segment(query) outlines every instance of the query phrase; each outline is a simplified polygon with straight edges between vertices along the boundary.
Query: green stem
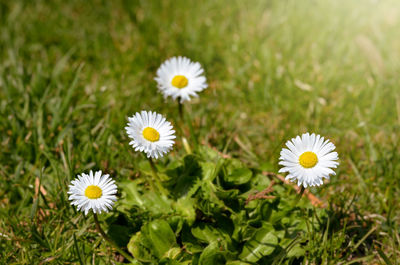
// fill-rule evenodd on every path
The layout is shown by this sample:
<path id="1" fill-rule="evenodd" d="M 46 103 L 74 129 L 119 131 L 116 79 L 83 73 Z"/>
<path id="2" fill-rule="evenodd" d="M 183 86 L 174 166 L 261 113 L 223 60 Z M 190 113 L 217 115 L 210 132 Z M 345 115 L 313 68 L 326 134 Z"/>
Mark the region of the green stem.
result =
<path id="1" fill-rule="evenodd" d="M 293 206 L 294 207 L 296 206 L 301 199 L 305 191 L 305 187 L 303 186 L 301 186 L 301 188 L 300 192 L 296 198 L 296 200 Z"/>
<path id="2" fill-rule="evenodd" d="M 188 136 L 189 135 L 183 136 L 186 134 L 184 129 L 183 129 L 185 125 L 185 122 L 183 110 L 184 106 L 183 105 L 180 101 L 180 97 L 176 100 L 178 101 L 178 105 L 180 120 L 181 123 L 180 124 L 179 129 L 182 134 L 183 139 L 183 144 L 185 151 L 189 154 L 193 153 L 192 152 L 189 144 L 187 140 Z M 191 121 L 190 115 L 188 115 L 186 116 L 188 120 L 187 123 L 189 127 L 190 133 L 197 147 L 197 140 L 195 136 L 194 138 L 194 132 L 192 124 L 192 119 Z"/>
<path id="3" fill-rule="evenodd" d="M 119 253 L 132 263 L 134 262 L 134 261 L 133 257 L 120 248 L 114 241 L 109 238 L 101 227 L 98 220 L 97 216 L 98 215 L 94 213 L 94 219 L 96 227 L 96 228 L 98 231 L 106 241 L 107 241 L 115 248 L 116 248 Z"/>
<path id="4" fill-rule="evenodd" d="M 192 139 L 194 144 L 194 149 L 197 150 L 198 145 L 198 141 L 192 124 L 192 120 L 190 116 L 191 115 L 187 115 L 188 119 L 188 122 L 187 123 L 189 127 L 190 135 L 190 139 Z"/>
<path id="5" fill-rule="evenodd" d="M 180 101 L 180 97 L 176 100 L 178 100 L 178 104 L 179 114 L 182 124 L 184 124 L 184 120 L 183 109 L 183 105 Z"/>
<path id="6" fill-rule="evenodd" d="M 162 186 L 160 178 L 159 178 L 157 169 L 152 158 L 150 157 L 148 158 L 153 175 L 153 178 L 156 185 L 158 189 L 163 195 L 167 196 L 168 193 L 167 192 L 163 186 Z"/>
<path id="7" fill-rule="evenodd" d="M 153 160 L 150 156 L 148 159 L 150 164 L 151 169 L 153 173 L 153 176 L 157 178 L 158 180 L 158 172 Z"/>
<path id="8" fill-rule="evenodd" d="M 298 197 L 298 201 L 301 199 L 303 194 L 304 194 L 305 188 L 303 185 L 301 188 L 301 190 Z"/>

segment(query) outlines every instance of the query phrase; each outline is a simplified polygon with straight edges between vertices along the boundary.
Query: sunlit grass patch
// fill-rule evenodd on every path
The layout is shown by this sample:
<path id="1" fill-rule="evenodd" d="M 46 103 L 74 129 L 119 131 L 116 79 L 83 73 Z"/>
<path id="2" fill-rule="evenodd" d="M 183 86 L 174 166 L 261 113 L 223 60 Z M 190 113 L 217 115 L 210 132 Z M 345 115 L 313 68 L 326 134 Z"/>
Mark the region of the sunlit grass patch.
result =
<path id="1" fill-rule="evenodd" d="M 101 263 L 122 262 L 122 258 L 97 235 L 91 218 L 78 213 L 68 202 L 68 185 L 79 173 L 101 169 L 123 185 L 115 211 L 99 218 L 111 235 L 124 248 L 140 250 L 140 259 L 179 258 L 205 260 L 214 254 L 217 261 L 238 259 L 267 264 L 273 261 L 287 263 L 396 263 L 399 257 L 398 212 L 400 94 L 398 90 L 400 6 L 396 1 L 195 1 L 71 1 L 67 3 L 56 1 L 1 1 L 0 6 L 0 240 L 0 263 L 10 264 L 53 263 Z M 315 131 L 333 141 L 340 156 L 340 166 L 333 177 L 322 186 L 308 190 L 327 207 L 313 206 L 305 199 L 295 207 L 289 207 L 296 198 L 292 187 L 281 182 L 280 175 L 270 174 L 278 171 L 279 152 L 284 146 L 286 140 L 308 131 Z M 182 138 L 177 139 L 173 150 L 155 164 L 159 176 L 169 193 L 169 200 L 164 200 L 151 193 L 148 181 L 154 175 L 151 165 L 128 145 L 130 140 L 123 128 L 129 116 L 144 108 L 165 115 Z M 184 104 L 181 119 L 178 103 L 163 99 L 154 80 L 158 67 L 167 59 L 180 54 L 200 63 L 207 75 L 208 88 Z M 153 247 L 152 235 L 165 231 L 166 245 Z M 274 242 L 264 245 L 253 252 L 255 242 Z M 260 193 L 270 186 L 273 179 L 272 192 Z"/>

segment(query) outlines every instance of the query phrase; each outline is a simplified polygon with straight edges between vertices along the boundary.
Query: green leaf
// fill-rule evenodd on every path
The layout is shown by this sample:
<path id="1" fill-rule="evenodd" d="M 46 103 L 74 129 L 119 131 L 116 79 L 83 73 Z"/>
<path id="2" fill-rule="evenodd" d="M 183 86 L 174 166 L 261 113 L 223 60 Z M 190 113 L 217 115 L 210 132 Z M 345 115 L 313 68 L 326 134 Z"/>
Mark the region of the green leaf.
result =
<path id="1" fill-rule="evenodd" d="M 181 248 L 177 247 L 176 247 L 169 249 L 164 255 L 164 257 L 172 259 L 176 259 L 181 252 L 182 251 Z"/>
<path id="2" fill-rule="evenodd" d="M 228 200 L 232 201 L 236 199 L 239 193 L 239 190 L 235 189 L 227 190 L 225 190 L 221 188 L 217 187 L 215 194 L 221 199 L 224 200 Z"/>
<path id="3" fill-rule="evenodd" d="M 216 241 L 220 238 L 218 231 L 216 229 L 209 225 L 204 224 L 200 224 L 199 226 L 192 228 L 191 233 L 192 231 L 193 236 L 200 240 L 204 242 L 210 243 Z"/>
<path id="4" fill-rule="evenodd" d="M 224 178 L 225 181 L 231 184 L 238 185 L 244 184 L 250 181 L 253 175 L 252 171 L 250 169 L 246 168 L 236 168 L 238 169 L 234 169 L 232 173 L 228 175 L 225 175 Z"/>
<path id="5" fill-rule="evenodd" d="M 220 248 L 218 242 L 213 242 L 207 246 L 204 250 L 200 256 L 199 263 L 199 264 L 203 265 L 210 264 L 225 264 L 226 260 L 223 253 Z"/>
<path id="6" fill-rule="evenodd" d="M 122 198 L 119 202 L 123 208 L 129 209 L 133 206 L 136 206 L 143 210 L 152 212 L 157 215 L 164 213 L 169 213 L 173 212 L 172 208 L 171 206 L 172 202 L 164 197 L 161 197 L 159 193 L 152 192 L 148 192 L 143 193 L 140 191 L 140 187 L 137 183 L 133 182 L 125 182 L 121 185 L 122 189 L 122 194 L 123 194 Z"/>
<path id="7" fill-rule="evenodd" d="M 196 253 L 201 253 L 203 249 L 203 247 L 196 237 L 195 238 L 191 232 L 190 228 L 187 223 L 185 224 L 184 224 L 182 229 L 181 232 L 181 239 L 183 246 L 188 252 L 193 254 Z"/>
<path id="8" fill-rule="evenodd" d="M 217 151 L 216 151 L 205 145 L 200 145 L 198 148 L 198 152 L 201 157 L 207 160 L 210 160 L 214 161 L 220 157 L 220 156 Z"/>
<path id="9" fill-rule="evenodd" d="M 262 227 L 255 231 L 255 233 L 251 239 L 245 243 L 242 252 L 239 257 L 242 260 L 248 262 L 256 262 L 263 257 L 268 255 L 272 253 L 275 249 L 278 243 L 278 239 L 270 228 Z"/>
<path id="10" fill-rule="evenodd" d="M 128 250 L 133 256 L 136 259 L 143 262 L 150 262 L 154 260 L 155 260 L 155 258 L 151 253 L 151 247 L 149 243 L 146 239 L 141 232 L 137 232 L 136 234 L 132 236 L 127 246 Z"/>
<path id="11" fill-rule="evenodd" d="M 220 249 L 225 250 L 231 249 L 232 245 L 232 242 L 231 235 L 224 231 L 222 227 L 216 228 L 215 228 L 210 225 L 204 224 L 205 223 L 201 223 L 197 226 L 191 229 L 191 234 L 201 242 L 206 242 L 210 244 L 216 243 L 217 241 L 220 248 Z"/>
<path id="12" fill-rule="evenodd" d="M 168 259 L 170 258 L 165 258 L 161 260 L 160 260 L 158 264 L 159 265 L 181 265 L 184 264 L 179 262 L 179 261 Z"/>
<path id="13" fill-rule="evenodd" d="M 227 260 L 226 265 L 252 265 L 249 263 L 237 260 L 233 261 L 228 261 Z"/>
<path id="14" fill-rule="evenodd" d="M 216 165 L 216 163 L 206 162 L 200 163 L 203 173 L 203 181 L 208 181 L 210 182 L 214 180 L 217 175 L 217 174 L 222 163 L 220 159 Z"/>
<path id="15" fill-rule="evenodd" d="M 118 246 L 123 247 L 127 245 L 129 243 L 130 237 L 133 231 L 132 231 L 131 227 L 128 227 L 123 225 L 115 224 L 111 224 L 108 229 L 107 233 L 108 235 Z"/>
<path id="16" fill-rule="evenodd" d="M 298 258 L 304 256 L 305 254 L 305 250 L 301 245 L 297 245 L 295 246 L 289 250 L 288 254 L 287 252 L 287 257 L 294 257 Z"/>
<path id="17" fill-rule="evenodd" d="M 202 175 L 202 169 L 198 161 L 198 157 L 192 155 L 188 155 L 184 157 L 184 161 L 183 165 L 171 170 L 167 170 L 166 174 L 167 174 L 169 178 L 168 185 L 171 192 L 171 195 L 177 198 L 181 197 L 187 194 L 191 188 L 196 182 L 196 180 L 200 179 Z"/>
<path id="18" fill-rule="evenodd" d="M 179 214 L 184 217 L 190 225 L 194 222 L 196 217 L 195 206 L 195 200 L 191 198 L 185 197 L 181 197 L 183 198 L 179 198 L 174 204 L 174 207 Z"/>
<path id="19" fill-rule="evenodd" d="M 148 262 L 158 260 L 165 255 L 173 255 L 174 251 L 178 246 L 176 240 L 175 235 L 171 228 L 167 222 L 163 220 L 155 220 L 151 222 L 146 224 L 142 228 L 141 232 L 136 233 L 131 239 L 128 245 L 128 249 L 136 259 L 144 262 Z"/>
<path id="20" fill-rule="evenodd" d="M 172 248 L 177 246 L 175 235 L 173 231 L 167 222 L 163 220 L 155 220 L 148 224 L 143 227 L 143 231 L 148 238 L 152 246 L 152 252 L 159 258 L 163 256 L 166 252 Z"/>

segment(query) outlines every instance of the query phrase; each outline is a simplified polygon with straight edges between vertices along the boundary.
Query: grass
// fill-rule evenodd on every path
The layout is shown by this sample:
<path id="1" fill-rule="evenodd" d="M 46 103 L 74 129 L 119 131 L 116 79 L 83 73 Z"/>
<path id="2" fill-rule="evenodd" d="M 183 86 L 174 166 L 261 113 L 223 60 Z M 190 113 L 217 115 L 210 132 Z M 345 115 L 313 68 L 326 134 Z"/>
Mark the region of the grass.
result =
<path id="1" fill-rule="evenodd" d="M 175 124 L 179 124 L 177 104 L 161 97 L 153 80 L 157 68 L 167 57 L 183 55 L 200 62 L 205 67 L 209 88 L 184 108 L 192 116 L 193 132 L 188 141 L 212 147 L 257 169 L 277 172 L 279 152 L 286 140 L 305 131 L 316 132 L 331 139 L 337 147 L 341 164 L 336 177 L 320 188 L 313 188 L 309 190 L 327 203 L 331 218 L 324 233 L 309 233 L 310 253 L 304 260 L 304 264 L 319 254 L 322 263 L 335 264 L 399 264 L 399 227 L 400 157 L 399 153 L 400 95 L 399 85 L 400 57 L 398 30 L 400 23 L 400 5 L 394 1 L 255 1 L 139 1 L 120 0 L 110 1 L 0 1 L 0 234 L 0 264 L 84 264 L 95 257 L 109 265 L 119 258 L 98 236 L 90 219 L 78 213 L 68 204 L 66 192 L 69 182 L 79 173 L 93 169 L 101 169 L 116 177 L 117 181 L 128 180 L 137 174 L 142 155 L 133 152 L 123 128 L 128 116 L 141 109 L 152 110 L 165 114 Z M 169 159 L 175 160 L 185 154 L 179 138 Z"/>

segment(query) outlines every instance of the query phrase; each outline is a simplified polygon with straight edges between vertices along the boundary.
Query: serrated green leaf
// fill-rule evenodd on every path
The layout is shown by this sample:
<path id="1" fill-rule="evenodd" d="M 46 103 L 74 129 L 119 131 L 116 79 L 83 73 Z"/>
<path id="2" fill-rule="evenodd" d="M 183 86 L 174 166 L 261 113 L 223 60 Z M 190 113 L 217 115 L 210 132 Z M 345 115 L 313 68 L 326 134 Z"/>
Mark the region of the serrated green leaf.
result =
<path id="1" fill-rule="evenodd" d="M 181 197 L 183 198 L 179 198 L 174 204 L 173 203 L 174 207 L 179 214 L 186 219 L 190 226 L 194 222 L 196 217 L 195 206 L 195 200 L 191 198 L 185 197 Z"/>

